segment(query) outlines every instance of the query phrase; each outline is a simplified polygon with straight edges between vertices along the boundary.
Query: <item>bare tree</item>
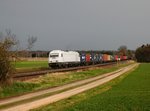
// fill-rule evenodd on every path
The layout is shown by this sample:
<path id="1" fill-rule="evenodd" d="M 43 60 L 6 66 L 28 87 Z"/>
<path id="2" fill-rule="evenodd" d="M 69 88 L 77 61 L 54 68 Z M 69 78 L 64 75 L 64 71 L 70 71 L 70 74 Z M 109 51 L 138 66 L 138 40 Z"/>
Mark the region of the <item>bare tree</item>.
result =
<path id="1" fill-rule="evenodd" d="M 33 48 L 34 44 L 37 40 L 37 37 L 35 36 L 29 36 L 28 39 L 28 44 L 27 49 L 30 50 Z"/>
<path id="2" fill-rule="evenodd" d="M 127 55 L 127 46 L 123 45 L 119 47 L 118 50 L 119 55 L 123 56 L 126 55 Z"/>

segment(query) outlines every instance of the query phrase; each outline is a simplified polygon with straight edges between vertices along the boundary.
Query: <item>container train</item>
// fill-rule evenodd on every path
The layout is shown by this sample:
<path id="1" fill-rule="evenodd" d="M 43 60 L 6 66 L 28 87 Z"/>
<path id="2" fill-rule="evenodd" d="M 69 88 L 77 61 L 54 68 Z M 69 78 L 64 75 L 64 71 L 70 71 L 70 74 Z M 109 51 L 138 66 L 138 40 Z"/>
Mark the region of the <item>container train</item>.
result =
<path id="1" fill-rule="evenodd" d="M 127 56 L 110 55 L 106 54 L 97 53 L 91 52 L 88 53 L 84 52 L 68 51 L 56 50 L 54 50 L 49 53 L 49 57 L 48 64 L 49 62 L 49 67 L 54 68 L 63 68 L 67 67 L 80 66 L 88 65 L 97 64 L 109 62 L 112 62 L 122 60 L 127 60 Z"/>

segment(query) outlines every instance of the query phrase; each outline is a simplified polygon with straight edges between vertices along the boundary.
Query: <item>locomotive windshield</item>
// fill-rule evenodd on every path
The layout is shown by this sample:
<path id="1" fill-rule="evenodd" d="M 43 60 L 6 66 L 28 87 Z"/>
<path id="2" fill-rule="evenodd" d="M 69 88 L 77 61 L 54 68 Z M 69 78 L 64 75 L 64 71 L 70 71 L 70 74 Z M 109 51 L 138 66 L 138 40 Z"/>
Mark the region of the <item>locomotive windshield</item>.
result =
<path id="1" fill-rule="evenodd" d="M 58 54 L 51 54 L 50 57 L 58 57 L 60 55 Z"/>

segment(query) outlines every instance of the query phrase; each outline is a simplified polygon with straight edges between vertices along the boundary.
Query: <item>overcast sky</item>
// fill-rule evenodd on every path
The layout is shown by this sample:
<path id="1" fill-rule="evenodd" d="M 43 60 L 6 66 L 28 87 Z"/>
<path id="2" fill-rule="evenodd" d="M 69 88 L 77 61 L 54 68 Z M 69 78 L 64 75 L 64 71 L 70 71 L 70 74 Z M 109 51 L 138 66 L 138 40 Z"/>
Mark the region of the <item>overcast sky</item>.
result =
<path id="1" fill-rule="evenodd" d="M 16 34 L 21 43 L 21 47 L 25 47 L 29 35 L 37 36 L 38 40 L 34 46 L 34 50 L 40 50 L 67 49 L 73 50 L 77 49 L 82 50 L 117 50 L 120 45 L 126 45 L 130 49 L 135 49 L 139 46 L 143 44 L 150 43 L 150 0 L 0 0 L 0 32 L 5 32 L 5 29 L 11 29 L 12 32 Z"/>

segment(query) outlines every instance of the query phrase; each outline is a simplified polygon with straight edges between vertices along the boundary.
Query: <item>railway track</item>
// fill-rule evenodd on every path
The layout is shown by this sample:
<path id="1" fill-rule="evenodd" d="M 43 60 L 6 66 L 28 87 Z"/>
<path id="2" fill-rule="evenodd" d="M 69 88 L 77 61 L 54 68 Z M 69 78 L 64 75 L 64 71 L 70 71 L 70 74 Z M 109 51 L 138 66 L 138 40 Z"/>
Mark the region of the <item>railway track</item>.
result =
<path id="1" fill-rule="evenodd" d="M 20 73 L 14 74 L 13 78 L 15 79 L 19 79 L 29 77 L 29 78 L 32 77 L 36 77 L 42 75 L 44 75 L 48 73 L 64 72 L 71 71 L 79 70 L 83 69 L 81 70 L 90 68 L 95 67 L 100 67 L 112 65 L 116 64 L 116 62 L 110 62 L 112 63 L 108 63 L 93 65 L 86 66 L 74 67 L 59 69 L 54 69 L 41 71 L 29 72 Z"/>

